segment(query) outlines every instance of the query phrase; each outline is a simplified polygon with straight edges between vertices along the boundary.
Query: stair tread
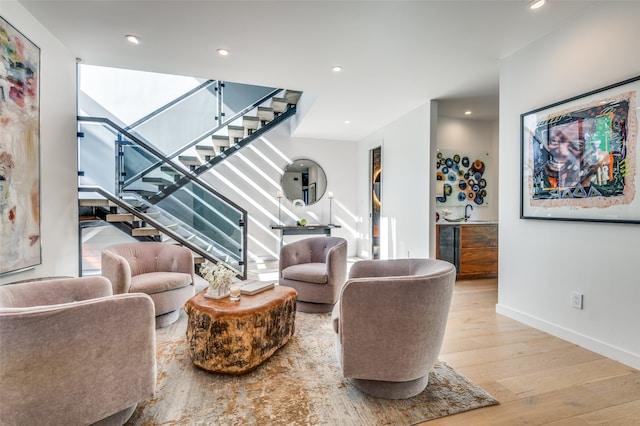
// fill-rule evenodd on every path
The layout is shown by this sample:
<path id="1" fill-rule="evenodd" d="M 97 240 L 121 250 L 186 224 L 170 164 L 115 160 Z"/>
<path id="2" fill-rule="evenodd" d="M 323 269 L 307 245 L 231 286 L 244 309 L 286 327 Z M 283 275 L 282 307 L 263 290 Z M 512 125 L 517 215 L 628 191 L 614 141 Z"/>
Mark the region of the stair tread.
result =
<path id="1" fill-rule="evenodd" d="M 274 112 L 282 113 L 286 111 L 288 103 L 286 98 L 273 97 L 271 100 L 271 107 L 273 108 Z"/>
<path id="2" fill-rule="evenodd" d="M 246 129 L 250 129 L 254 130 L 258 128 L 259 126 L 260 121 L 258 117 L 252 116 L 244 116 L 243 119 L 243 124 Z"/>
<path id="3" fill-rule="evenodd" d="M 86 207 L 94 207 L 113 206 L 113 204 L 107 199 L 80 199 L 79 202 L 79 206 Z"/>
<path id="4" fill-rule="evenodd" d="M 299 91 L 287 89 L 285 92 L 284 96 L 288 103 L 289 104 L 296 105 L 300 98 L 302 94 L 302 91 Z"/>
<path id="5" fill-rule="evenodd" d="M 172 175 L 181 175 L 182 173 L 172 167 L 168 166 L 161 166 L 160 170 L 165 173 Z"/>
<path id="6" fill-rule="evenodd" d="M 106 217 L 106 221 L 109 222 L 130 222 L 136 219 L 134 215 L 129 213 L 118 213 L 116 214 L 107 214 Z"/>
<path id="7" fill-rule="evenodd" d="M 245 130 L 243 126 L 235 126 L 230 125 L 228 128 L 229 137 L 232 138 L 243 138 L 244 136 Z"/>
<path id="8" fill-rule="evenodd" d="M 212 135 L 212 140 L 214 148 L 229 147 L 231 144 L 229 137 L 229 136 L 216 135 Z M 219 149 L 215 152 L 221 151 L 223 151 Z"/>
<path id="9" fill-rule="evenodd" d="M 274 118 L 274 113 L 273 108 L 269 107 L 258 107 L 258 112 L 257 110 L 258 117 L 260 120 L 265 121 L 272 121 Z"/>
<path id="10" fill-rule="evenodd" d="M 164 178 L 160 177 L 143 177 L 142 180 L 143 182 L 150 183 L 167 184 L 167 185 L 172 183 L 172 182 Z"/>
<path id="11" fill-rule="evenodd" d="M 160 231 L 153 227 L 143 227 L 139 228 L 133 228 L 131 232 L 133 237 L 134 236 L 147 236 L 160 235 Z"/>
<path id="12" fill-rule="evenodd" d="M 187 166 L 193 165 L 197 166 L 201 164 L 200 160 L 195 156 L 180 156 L 179 155 L 178 160 Z"/>

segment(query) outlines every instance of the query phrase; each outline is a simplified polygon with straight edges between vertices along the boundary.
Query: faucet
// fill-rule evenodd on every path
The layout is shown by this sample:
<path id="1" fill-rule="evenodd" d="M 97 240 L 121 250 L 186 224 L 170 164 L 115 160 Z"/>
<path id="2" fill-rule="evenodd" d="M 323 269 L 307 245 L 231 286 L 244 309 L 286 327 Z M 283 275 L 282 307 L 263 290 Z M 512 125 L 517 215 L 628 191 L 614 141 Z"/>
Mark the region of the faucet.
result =
<path id="1" fill-rule="evenodd" d="M 467 221 L 471 216 L 468 212 L 467 208 L 470 207 L 472 211 L 473 210 L 473 206 L 471 204 L 467 204 L 465 207 L 464 212 L 464 221 Z"/>

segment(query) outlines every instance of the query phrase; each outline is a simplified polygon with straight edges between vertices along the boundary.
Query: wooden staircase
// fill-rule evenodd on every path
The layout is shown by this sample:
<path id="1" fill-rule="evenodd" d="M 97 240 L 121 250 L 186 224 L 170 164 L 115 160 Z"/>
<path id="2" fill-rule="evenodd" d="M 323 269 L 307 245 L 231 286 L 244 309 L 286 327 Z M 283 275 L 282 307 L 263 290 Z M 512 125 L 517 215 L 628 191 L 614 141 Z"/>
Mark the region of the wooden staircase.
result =
<path id="1" fill-rule="evenodd" d="M 270 102 L 270 106 L 257 106 L 256 115 L 244 115 L 240 119 L 236 120 L 236 124 L 230 124 L 223 129 L 218 133 L 212 135 L 209 144 L 201 143 L 196 145 L 195 149 L 197 156 L 179 156 L 179 161 L 192 172 L 198 170 L 197 168 L 213 161 L 216 157 L 221 156 L 223 160 L 231 153 L 236 151 L 229 151 L 230 147 L 238 149 L 245 145 L 241 142 L 259 130 L 268 128 L 276 118 L 280 117 L 290 109 L 296 107 L 303 92 L 299 91 L 286 89 L 284 93 L 283 97 L 273 97 Z M 163 187 L 158 189 L 162 191 Z"/>
<path id="2" fill-rule="evenodd" d="M 235 115 L 227 122 L 220 125 L 193 142 L 167 157 L 150 144 L 105 118 L 87 117 L 78 117 L 78 121 L 96 122 L 108 125 L 119 135 L 117 142 L 129 145 L 137 145 L 141 151 L 146 151 L 152 162 L 157 161 L 155 165 L 139 172 L 131 181 L 140 182 L 137 189 L 124 188 L 124 174 L 117 171 L 123 178 L 117 190 L 122 193 L 135 191 L 145 202 L 142 206 L 131 200 L 124 200 L 107 193 L 101 188 L 92 188 L 104 196 L 79 198 L 80 227 L 90 227 L 99 222 L 106 222 L 138 240 L 159 241 L 184 245 L 192 250 L 196 263 L 221 260 L 226 262 L 225 255 L 229 257 L 229 237 L 222 235 L 220 241 L 204 240 L 201 235 L 192 234 L 179 223 L 171 223 L 163 219 L 162 212 L 156 212 L 156 204 L 189 183 L 201 185 L 215 197 L 222 197 L 197 177 L 249 144 L 262 135 L 294 115 L 302 92 L 294 90 L 280 90 L 281 96 L 277 97 L 275 89 L 271 98 L 265 97 Z M 235 253 L 230 256 L 242 271 L 240 275 L 246 277 L 246 211 L 242 210 L 239 226 L 244 228 L 244 243 L 239 246 L 240 257 L 239 264 Z M 92 192 L 90 187 L 81 188 L 79 192 Z"/>
<path id="3" fill-rule="evenodd" d="M 163 233 L 163 229 L 167 230 L 178 231 L 179 223 L 168 224 L 160 228 L 147 224 L 146 219 L 150 217 L 160 221 L 162 213 L 158 212 L 135 213 L 123 212 L 121 207 L 106 198 L 97 197 L 95 198 L 82 198 L 79 200 L 80 216 L 80 228 L 96 226 L 101 222 L 106 222 L 128 235 L 140 241 L 156 241 L 184 245 Z M 195 266 L 205 262 L 205 258 L 200 254 L 192 250 Z M 185 236 L 186 241 L 194 241 L 195 235 Z"/>

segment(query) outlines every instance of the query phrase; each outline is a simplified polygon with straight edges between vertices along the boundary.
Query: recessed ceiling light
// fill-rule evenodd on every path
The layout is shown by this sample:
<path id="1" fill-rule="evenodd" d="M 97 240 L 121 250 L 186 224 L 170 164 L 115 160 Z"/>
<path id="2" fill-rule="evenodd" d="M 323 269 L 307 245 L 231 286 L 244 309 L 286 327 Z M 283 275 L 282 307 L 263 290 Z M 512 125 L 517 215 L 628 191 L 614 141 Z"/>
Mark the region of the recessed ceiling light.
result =
<path id="1" fill-rule="evenodd" d="M 529 8 L 533 10 L 542 7 L 546 2 L 546 0 L 532 0 L 529 5 Z"/>
<path id="2" fill-rule="evenodd" d="M 472 113 L 472 111 L 468 110 L 463 113 L 466 115 L 471 115 Z"/>
<path id="3" fill-rule="evenodd" d="M 343 70 L 342 66 L 338 65 L 336 65 L 331 68 L 333 72 L 339 72 Z"/>
<path id="4" fill-rule="evenodd" d="M 346 119 L 344 123 L 347 125 L 351 124 L 351 121 L 347 120 Z"/>
<path id="5" fill-rule="evenodd" d="M 138 45 L 141 44 L 141 40 L 138 36 L 134 35 L 125 35 L 125 39 L 131 43 L 134 44 Z"/>
<path id="6" fill-rule="evenodd" d="M 230 53 L 228 49 L 223 48 L 219 48 L 218 50 L 217 48 L 217 53 L 222 56 L 226 56 Z"/>

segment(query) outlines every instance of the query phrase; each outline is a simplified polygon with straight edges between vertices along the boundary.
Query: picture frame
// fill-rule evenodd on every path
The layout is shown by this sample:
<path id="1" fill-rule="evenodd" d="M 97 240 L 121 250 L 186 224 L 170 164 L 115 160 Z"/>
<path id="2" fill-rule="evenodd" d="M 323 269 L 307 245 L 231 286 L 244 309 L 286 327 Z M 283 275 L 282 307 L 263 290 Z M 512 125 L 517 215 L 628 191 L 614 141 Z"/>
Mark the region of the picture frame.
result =
<path id="1" fill-rule="evenodd" d="M 309 197 L 308 204 L 312 204 L 316 202 L 316 183 L 314 182 L 309 185 Z"/>
<path id="2" fill-rule="evenodd" d="M 640 198 L 637 193 L 638 186 L 638 94 L 640 90 L 640 76 L 633 78 L 521 114 L 520 119 L 521 154 L 520 163 L 520 219 L 632 223 L 640 223 Z"/>
<path id="3" fill-rule="evenodd" d="M 40 193 L 40 50 L 37 46 L 0 15 L 0 122 L 2 126 L 0 133 L 0 242 L 0 275 L 18 272 L 41 264 Z"/>

